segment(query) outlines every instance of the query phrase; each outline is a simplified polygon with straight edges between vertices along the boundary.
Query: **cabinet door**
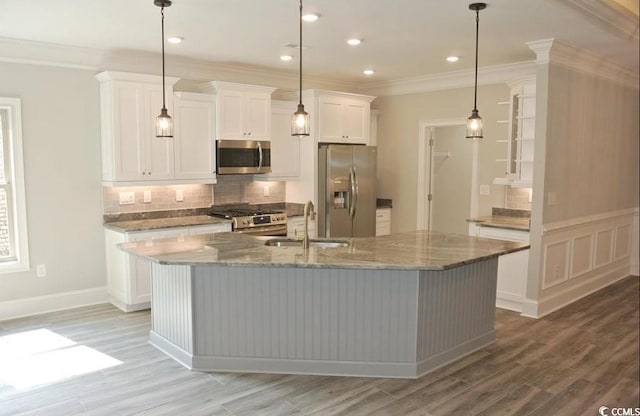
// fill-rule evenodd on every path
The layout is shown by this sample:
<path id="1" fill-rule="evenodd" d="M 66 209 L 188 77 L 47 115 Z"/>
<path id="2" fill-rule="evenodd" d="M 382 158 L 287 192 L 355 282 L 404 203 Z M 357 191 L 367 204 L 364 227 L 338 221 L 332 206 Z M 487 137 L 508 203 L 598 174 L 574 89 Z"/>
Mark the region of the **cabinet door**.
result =
<path id="1" fill-rule="evenodd" d="M 332 142 L 336 143 L 344 141 L 342 129 L 342 103 L 338 100 L 320 97 L 319 102 L 319 118 L 318 122 L 319 132 L 319 142 Z"/>
<path id="2" fill-rule="evenodd" d="M 215 158 L 214 99 L 211 95 L 207 101 L 206 97 L 196 100 L 177 94 L 174 98 L 174 104 L 175 118 L 174 122 L 175 164 L 175 177 L 179 179 L 200 179 L 215 178 Z"/>
<path id="3" fill-rule="evenodd" d="M 104 106 L 114 106 L 111 120 L 102 119 L 103 124 L 113 124 L 113 129 L 111 137 L 103 137 L 103 140 L 113 141 L 113 163 L 115 167 L 112 180 L 142 180 L 146 171 L 144 157 L 145 147 L 144 143 L 146 132 L 141 121 L 145 115 L 144 94 L 144 87 L 138 83 L 122 81 L 123 82 L 113 82 L 113 86 L 105 85 L 101 87 L 101 93 L 107 94 L 106 90 L 112 87 L 112 103 L 108 102 Z M 109 109 L 102 109 L 105 114 Z M 102 163 L 109 163 L 107 160 Z"/>
<path id="4" fill-rule="evenodd" d="M 155 120 L 162 107 L 162 85 L 152 85 L 148 84 L 144 86 L 146 103 L 145 108 L 145 116 L 141 123 L 143 127 L 145 138 L 144 144 L 146 148 L 145 153 L 145 170 L 142 175 L 148 180 L 159 180 L 172 179 L 174 176 L 174 140 L 170 138 L 169 139 L 159 138 L 155 137 Z M 168 95 L 166 102 L 170 115 L 173 114 L 172 95 Z"/>
<path id="5" fill-rule="evenodd" d="M 271 131 L 271 164 L 272 172 L 265 176 L 267 179 L 298 179 L 300 174 L 300 138 L 296 136 L 291 136 L 291 119 L 292 115 L 295 111 L 295 104 L 291 103 L 290 105 L 272 106 Z"/>
<path id="6" fill-rule="evenodd" d="M 269 94 L 255 93 L 246 93 L 244 103 L 244 114 L 243 118 L 244 124 L 244 130 L 249 138 L 253 140 L 266 140 L 270 139 L 271 127 L 271 99 Z"/>
<path id="7" fill-rule="evenodd" d="M 369 114 L 369 105 L 359 102 L 345 102 L 342 106 L 342 133 L 346 141 L 350 143 L 357 144 L 357 143 L 368 144 L 369 140 L 370 121 Z"/>
<path id="8" fill-rule="evenodd" d="M 218 94 L 217 102 L 219 107 L 218 110 L 218 116 L 216 120 L 217 124 L 218 138 L 223 139 L 247 139 L 247 133 L 244 129 L 243 114 L 243 93 L 238 91 L 220 90 Z"/>

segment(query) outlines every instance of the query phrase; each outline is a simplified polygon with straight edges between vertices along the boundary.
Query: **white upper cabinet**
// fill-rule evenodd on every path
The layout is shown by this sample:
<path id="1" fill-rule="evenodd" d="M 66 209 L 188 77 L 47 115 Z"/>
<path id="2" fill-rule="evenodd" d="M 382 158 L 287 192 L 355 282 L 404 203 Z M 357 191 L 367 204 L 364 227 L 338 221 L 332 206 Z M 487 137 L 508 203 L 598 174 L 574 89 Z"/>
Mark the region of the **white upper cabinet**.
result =
<path id="1" fill-rule="evenodd" d="M 297 108 L 297 103 L 285 101 L 272 101 L 271 126 L 271 166 L 272 172 L 265 175 L 260 175 L 253 177 L 259 180 L 295 180 L 299 179 L 300 171 L 300 140 L 312 140 L 307 138 L 301 138 L 291 135 L 291 119 L 293 114 Z"/>
<path id="2" fill-rule="evenodd" d="M 370 144 L 370 103 L 375 97 L 350 94 L 330 93 L 319 92 L 318 101 L 318 138 L 319 142 L 358 144 Z"/>
<path id="3" fill-rule="evenodd" d="M 216 81 L 207 83 L 206 91 L 216 93 L 216 139 L 261 140 L 269 140 L 271 131 L 271 94 L 276 88 Z"/>
<path id="4" fill-rule="evenodd" d="M 215 97 L 211 95 L 177 92 L 174 96 L 174 114 L 175 179 L 215 179 L 216 162 L 215 147 Z"/>
<path id="5" fill-rule="evenodd" d="M 116 72 L 103 72 L 95 76 L 100 82 L 103 180 L 109 182 L 124 182 L 172 179 L 174 173 L 173 146 L 173 139 L 160 139 L 155 137 L 155 119 L 162 106 L 162 77 Z M 166 78 L 167 107 L 172 114 L 172 86 L 178 78 Z"/>

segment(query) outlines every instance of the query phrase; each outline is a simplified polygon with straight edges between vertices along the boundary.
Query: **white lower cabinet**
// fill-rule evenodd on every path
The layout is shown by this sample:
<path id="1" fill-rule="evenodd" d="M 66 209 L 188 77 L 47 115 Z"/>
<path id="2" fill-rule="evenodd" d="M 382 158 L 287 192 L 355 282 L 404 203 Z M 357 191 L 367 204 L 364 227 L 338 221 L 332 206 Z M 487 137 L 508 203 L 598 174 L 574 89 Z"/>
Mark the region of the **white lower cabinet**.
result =
<path id="1" fill-rule="evenodd" d="M 298 216 L 296 217 L 289 217 L 287 220 L 287 237 L 292 238 L 304 238 L 304 216 Z M 308 227 L 309 237 L 317 237 L 316 225 L 316 221 L 310 219 L 308 223 Z"/>
<path id="2" fill-rule="evenodd" d="M 376 236 L 382 236 L 391 234 L 391 208 L 377 208 L 376 211 Z"/>
<path id="3" fill-rule="evenodd" d="M 151 265 L 149 261 L 138 257 L 129 255 L 120 250 L 117 245 L 125 242 L 148 241 L 163 238 L 180 238 L 190 235 L 231 231 L 231 223 L 220 223 L 207 225 L 161 229 L 150 231 L 120 232 L 105 228 L 106 257 L 108 286 L 111 303 L 125 312 L 135 311 L 150 308 L 151 294 Z"/>
<path id="4" fill-rule="evenodd" d="M 497 287 L 496 306 L 501 308 L 519 312 L 522 312 L 522 306 L 525 298 L 526 284 L 528 272 L 529 249 L 528 249 L 499 256 L 498 265 Z M 489 227 L 476 225 L 476 233 L 477 237 L 529 243 L 529 231 L 524 231 Z"/>

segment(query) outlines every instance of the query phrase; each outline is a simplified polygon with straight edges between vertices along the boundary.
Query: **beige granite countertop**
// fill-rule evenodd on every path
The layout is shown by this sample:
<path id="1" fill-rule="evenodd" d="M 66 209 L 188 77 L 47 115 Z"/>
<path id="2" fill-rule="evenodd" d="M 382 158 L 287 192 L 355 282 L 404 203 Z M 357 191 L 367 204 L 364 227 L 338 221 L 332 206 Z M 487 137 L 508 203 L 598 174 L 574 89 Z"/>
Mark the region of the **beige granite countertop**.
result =
<path id="1" fill-rule="evenodd" d="M 486 216 L 469 219 L 468 222 L 472 222 L 482 226 L 514 230 L 525 231 L 530 231 L 530 218 L 526 217 L 500 216 L 496 214 L 491 216 Z"/>
<path id="2" fill-rule="evenodd" d="M 319 248 L 310 248 L 306 251 L 300 247 L 275 247 L 265 246 L 264 242 L 271 237 L 256 237 L 233 233 L 222 233 L 153 240 L 154 241 L 125 243 L 120 246 L 124 251 L 147 258 L 160 264 L 177 265 L 201 265 L 208 264 L 279 267 L 322 268 L 394 269 L 409 270 L 443 270 L 483 260 L 503 254 L 528 248 L 527 244 L 424 231 L 417 231 L 377 237 L 347 239 L 352 243 L 349 247 L 325 249 Z"/>
<path id="3" fill-rule="evenodd" d="M 185 216 L 161 218 L 148 219 L 124 221 L 120 221 L 104 223 L 104 227 L 120 232 L 128 232 L 154 230 L 156 229 L 182 227 L 204 225 L 208 225 L 222 223 L 230 223 L 231 221 L 227 219 L 213 217 L 206 215 L 192 215 L 190 216 Z"/>

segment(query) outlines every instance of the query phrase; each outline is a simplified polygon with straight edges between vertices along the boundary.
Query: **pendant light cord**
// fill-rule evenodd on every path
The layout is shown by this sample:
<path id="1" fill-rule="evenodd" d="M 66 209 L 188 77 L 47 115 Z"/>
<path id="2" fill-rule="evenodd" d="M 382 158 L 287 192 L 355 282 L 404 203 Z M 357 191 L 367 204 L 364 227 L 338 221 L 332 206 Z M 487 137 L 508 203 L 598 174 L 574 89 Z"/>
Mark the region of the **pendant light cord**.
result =
<path id="1" fill-rule="evenodd" d="M 474 110 L 478 111 L 477 110 L 477 89 L 478 67 L 478 49 L 479 27 L 479 10 L 476 10 L 476 37 L 475 60 L 475 72 L 474 95 Z"/>
<path id="2" fill-rule="evenodd" d="M 161 23 L 162 29 L 161 27 L 162 41 L 162 79 L 163 105 L 163 109 L 166 109 L 165 96 L 165 56 L 164 37 L 165 39 L 164 30 L 164 7 L 165 6 L 161 7 Z"/>
<path id="3" fill-rule="evenodd" d="M 300 13 L 299 24 L 299 47 L 300 51 L 299 62 L 299 105 L 302 105 L 302 49 L 302 11 L 303 9 L 302 0 L 300 0 L 300 4 L 299 9 Z"/>

